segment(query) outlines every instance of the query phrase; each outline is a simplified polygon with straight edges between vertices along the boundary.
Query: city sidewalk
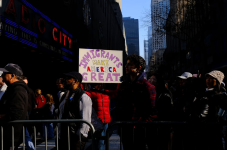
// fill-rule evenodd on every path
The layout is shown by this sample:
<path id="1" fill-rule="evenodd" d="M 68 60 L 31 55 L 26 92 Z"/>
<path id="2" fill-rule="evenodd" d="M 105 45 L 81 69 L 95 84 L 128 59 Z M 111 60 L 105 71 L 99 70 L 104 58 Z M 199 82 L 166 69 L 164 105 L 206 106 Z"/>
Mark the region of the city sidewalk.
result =
<path id="1" fill-rule="evenodd" d="M 109 150 L 120 150 L 120 139 L 119 135 L 115 134 L 112 134 L 112 135 L 109 140 Z M 45 141 L 41 141 L 38 137 L 37 139 L 37 150 L 45 150 Z M 47 150 L 51 150 L 54 146 L 55 148 L 55 140 L 47 140 Z M 85 148 L 85 150 L 88 149 L 92 148 L 91 147 L 91 145 L 92 141 L 90 140 L 86 143 Z M 18 149 L 20 150 L 24 149 L 22 148 L 22 144 L 21 146 L 20 144 L 21 148 Z M 123 148 L 121 149 L 123 150 Z"/>

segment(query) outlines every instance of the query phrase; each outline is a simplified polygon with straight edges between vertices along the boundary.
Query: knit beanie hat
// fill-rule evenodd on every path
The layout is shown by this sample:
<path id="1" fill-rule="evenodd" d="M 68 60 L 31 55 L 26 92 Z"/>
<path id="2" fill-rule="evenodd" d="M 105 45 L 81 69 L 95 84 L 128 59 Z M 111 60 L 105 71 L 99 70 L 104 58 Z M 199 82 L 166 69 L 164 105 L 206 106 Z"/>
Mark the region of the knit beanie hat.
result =
<path id="1" fill-rule="evenodd" d="M 216 81 L 217 79 L 220 84 L 221 84 L 224 78 L 224 75 L 221 71 L 215 70 L 212 71 L 206 74 L 206 76 L 209 75 L 216 79 Z"/>

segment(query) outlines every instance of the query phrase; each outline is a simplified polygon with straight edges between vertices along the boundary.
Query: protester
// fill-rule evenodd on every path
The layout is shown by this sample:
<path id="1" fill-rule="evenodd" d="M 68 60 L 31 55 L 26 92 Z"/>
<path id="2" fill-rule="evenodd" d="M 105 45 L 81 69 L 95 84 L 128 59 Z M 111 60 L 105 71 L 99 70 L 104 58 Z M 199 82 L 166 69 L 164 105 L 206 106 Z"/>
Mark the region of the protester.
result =
<path id="1" fill-rule="evenodd" d="M 170 92 L 166 86 L 166 84 L 163 79 L 161 75 L 157 73 L 152 73 L 149 79 L 151 84 L 155 86 L 156 92 L 156 100 L 155 107 L 156 105 L 157 116 L 156 121 L 171 121 L 173 113 L 173 101 L 171 92 Z M 158 137 L 157 135 L 158 143 L 158 149 L 160 150 L 164 150 L 168 149 L 168 146 L 170 138 L 170 127 L 159 127 L 157 128 L 158 132 Z"/>
<path id="2" fill-rule="evenodd" d="M 108 90 L 104 90 L 103 88 L 103 84 L 101 83 L 93 83 L 93 87 L 88 93 L 91 98 L 92 102 L 92 106 L 100 119 L 102 120 L 103 126 L 103 130 L 100 134 L 99 136 L 106 136 L 106 132 L 107 132 L 108 125 L 111 121 L 111 119 L 109 107 L 110 103 L 109 92 Z M 99 150 L 103 150 L 104 148 L 104 140 L 97 139 L 95 145 L 95 149 Z"/>
<path id="3" fill-rule="evenodd" d="M 0 101 L 7 88 L 7 84 L 6 86 L 5 82 L 3 82 L 2 73 L 3 75 L 3 73 L 4 72 L 0 71 Z"/>
<path id="4" fill-rule="evenodd" d="M 28 87 L 29 91 L 28 98 L 28 113 L 29 119 L 31 114 L 31 113 L 34 108 L 37 108 L 37 106 L 34 92 L 33 91 L 33 90 Z M 34 145 L 29 134 L 30 133 L 32 132 L 32 128 L 30 124 L 28 126 L 27 124 L 25 135 L 25 144 L 27 149 L 30 150 L 34 150 L 34 148 L 35 150 Z M 28 84 L 28 80 L 27 77 L 23 76 L 21 76 L 21 79 L 27 84 Z"/>
<path id="5" fill-rule="evenodd" d="M 35 109 L 34 119 L 37 120 L 41 120 L 42 118 L 42 110 L 41 108 L 45 105 L 46 101 L 46 99 L 42 94 L 41 89 L 36 89 L 35 92 L 37 107 L 37 109 Z M 37 124 L 36 127 L 37 130 L 36 131 L 40 133 L 40 134 L 41 139 L 43 134 L 42 131 L 43 131 L 42 128 L 42 124 Z"/>
<path id="6" fill-rule="evenodd" d="M 47 94 L 46 97 L 46 101 L 45 105 L 40 109 L 42 109 L 41 114 L 42 112 L 42 119 L 46 120 L 47 118 L 47 120 L 50 119 L 54 119 L 54 116 L 53 111 L 55 107 L 54 104 L 53 96 L 51 94 Z M 47 134 L 47 139 L 53 139 L 54 137 L 53 123 L 43 123 L 43 138 L 44 140 L 46 135 L 44 134 Z M 47 133 L 45 133 L 45 128 L 46 126 Z"/>
<path id="7" fill-rule="evenodd" d="M 35 91 L 36 99 L 37 107 L 38 109 L 44 106 L 46 102 L 46 100 L 44 96 L 42 94 L 41 89 L 36 89 Z"/>
<path id="8" fill-rule="evenodd" d="M 2 78 L 3 76 L 3 82 L 5 82 L 6 83 L 8 87 L 0 102 L 0 120 L 3 121 L 7 121 L 5 122 L 16 120 L 27 120 L 28 118 L 28 96 L 29 90 L 26 84 L 22 81 L 21 80 L 20 76 L 24 75 L 23 74 L 21 67 L 16 64 L 10 63 L 3 68 L 0 68 L 0 71 L 3 71 Z M 7 125 L 3 125 L 4 130 L 3 135 L 3 149 L 5 150 L 9 150 L 12 145 L 12 125 L 6 124 Z M 23 124 L 14 124 L 14 146 L 16 146 L 22 143 L 23 137 Z"/>
<path id="9" fill-rule="evenodd" d="M 207 86 L 206 90 L 200 97 L 196 97 L 193 102 L 192 110 L 191 115 L 191 121 L 199 123 L 217 123 L 218 121 L 218 112 L 220 108 L 224 109 L 225 111 L 227 108 L 227 98 L 226 94 L 221 93 L 220 86 L 224 78 L 224 74 L 221 71 L 215 70 L 206 74 L 206 86 Z M 220 126 L 210 126 L 206 124 L 207 125 L 198 125 L 194 128 L 195 134 L 195 145 L 196 149 L 217 150 L 223 150 L 221 133 L 221 129 Z"/>
<path id="10" fill-rule="evenodd" d="M 127 57 L 127 63 L 125 67 L 126 69 L 126 75 L 118 90 L 117 98 L 117 116 L 119 121 L 151 121 L 156 118 L 155 109 L 154 111 L 155 104 L 155 100 L 156 96 L 155 87 L 148 82 L 148 81 L 144 79 L 145 74 L 144 71 L 146 64 L 144 59 L 138 55 L 133 54 Z M 129 126 L 125 127 L 122 127 L 122 141 L 124 150 L 146 150 L 146 141 L 147 139 L 147 145 L 151 148 L 156 149 L 156 134 L 152 129 L 152 127 L 147 129 L 146 139 L 145 138 L 145 128 L 138 126 L 132 127 L 134 126 Z M 134 129 L 134 135 L 132 134 Z"/>
<path id="11" fill-rule="evenodd" d="M 62 113 L 62 119 L 82 119 L 91 122 L 92 108 L 92 102 L 90 97 L 81 89 L 80 85 L 82 81 L 82 76 L 80 73 L 73 71 L 74 72 L 65 73 L 65 82 L 66 80 L 65 88 L 69 90 L 62 97 L 60 101 L 60 107 L 59 105 L 60 110 L 63 110 L 60 114 Z M 70 132 L 69 130 L 70 138 L 70 149 L 83 150 L 88 136 L 89 127 L 87 124 L 83 123 L 72 123 L 74 124 L 70 124 Z M 66 124 L 61 124 L 60 141 L 60 149 L 63 150 L 68 149 L 68 129 Z M 79 136 L 80 134 L 81 136 L 81 141 L 80 143 Z"/>

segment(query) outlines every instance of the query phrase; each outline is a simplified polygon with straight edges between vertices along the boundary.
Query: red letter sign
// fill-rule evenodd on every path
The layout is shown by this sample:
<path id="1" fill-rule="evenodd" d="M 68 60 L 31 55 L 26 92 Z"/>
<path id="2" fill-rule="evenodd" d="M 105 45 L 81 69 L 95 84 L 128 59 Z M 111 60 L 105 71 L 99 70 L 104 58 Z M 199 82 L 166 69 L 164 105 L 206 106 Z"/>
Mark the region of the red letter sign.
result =
<path id="1" fill-rule="evenodd" d="M 7 7 L 6 12 L 8 15 L 10 13 L 14 15 L 15 19 L 16 18 L 15 5 L 13 0 L 10 0 L 10 1 Z"/>
<path id="2" fill-rule="evenodd" d="M 55 26 L 53 29 L 53 33 L 52 31 L 53 35 L 53 38 L 56 42 L 58 40 L 55 36 L 55 31 L 56 33 L 57 29 Z"/>
<path id="3" fill-rule="evenodd" d="M 44 33 L 46 29 L 45 24 L 45 22 L 43 18 L 40 18 L 38 22 L 38 26 L 39 30 L 42 34 Z M 43 28 L 41 30 L 41 22 L 43 22 Z"/>
<path id="4" fill-rule="evenodd" d="M 64 47 L 65 45 L 65 40 L 67 36 L 66 34 L 62 33 L 62 35 L 64 38 Z"/>
<path id="5" fill-rule="evenodd" d="M 26 8 L 23 4 L 22 7 L 22 21 L 25 25 L 26 24 L 29 22 L 29 17 L 28 17 L 25 21 L 25 13 L 27 13 L 28 15 L 29 16 L 29 12 L 28 13 L 27 6 Z"/>
<path id="6" fill-rule="evenodd" d="M 69 45 L 69 49 L 71 49 L 71 44 L 72 40 L 69 36 L 68 39 Z"/>

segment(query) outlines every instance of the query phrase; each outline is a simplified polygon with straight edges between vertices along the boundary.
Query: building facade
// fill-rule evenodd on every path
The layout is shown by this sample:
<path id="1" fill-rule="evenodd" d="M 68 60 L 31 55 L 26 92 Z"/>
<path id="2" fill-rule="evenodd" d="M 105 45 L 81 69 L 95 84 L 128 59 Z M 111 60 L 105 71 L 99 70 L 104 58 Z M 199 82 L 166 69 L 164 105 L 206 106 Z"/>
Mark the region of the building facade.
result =
<path id="1" fill-rule="evenodd" d="M 165 24 L 167 19 L 170 8 L 170 0 L 151 0 L 151 15 L 152 33 L 152 47 L 153 51 L 155 51 L 159 49 L 165 49 L 166 47 L 166 33 L 164 29 Z"/>
<path id="2" fill-rule="evenodd" d="M 148 47 L 148 40 L 144 40 L 144 58 L 146 62 L 146 67 L 145 72 L 149 71 L 148 70 L 149 59 L 148 50 L 149 50 Z"/>
<path id="3" fill-rule="evenodd" d="M 201 73 L 203 77 L 204 74 L 212 70 L 222 70 L 226 75 L 227 71 L 227 61 L 226 57 L 227 51 L 227 27 L 226 29 L 227 22 L 226 18 L 227 16 L 227 12 L 225 11 L 227 8 L 227 4 L 222 1 L 204 1 L 206 0 L 197 1 L 197 3 L 193 3 L 193 1 L 188 1 L 172 0 L 171 3 L 171 10 L 168 18 L 172 20 L 167 23 L 167 48 L 164 54 L 164 60 L 167 65 L 169 65 L 168 69 L 169 76 L 176 76 L 181 74 L 186 71 L 193 73 Z M 175 23 L 180 25 L 176 28 Z"/>
<path id="4" fill-rule="evenodd" d="M 148 63 L 150 61 L 152 54 L 152 49 L 153 51 L 152 46 L 152 28 L 150 25 L 148 28 Z"/>
<path id="5" fill-rule="evenodd" d="M 138 19 L 136 19 L 129 17 L 123 17 L 123 21 L 125 28 L 126 39 L 128 51 L 128 55 L 135 54 L 139 55 L 139 23 Z"/>
<path id="6" fill-rule="evenodd" d="M 0 60 L 1 63 L 4 67 L 7 63 L 15 63 L 22 67 L 24 75 L 28 77 L 30 83 L 29 85 L 32 89 L 41 88 L 46 93 L 56 94 L 54 88 L 56 79 L 63 76 L 63 73 L 71 71 L 78 71 L 79 48 L 99 49 L 116 50 L 123 51 L 123 57 L 126 58 L 125 45 L 125 40 L 123 32 L 114 12 L 110 1 L 90 0 L 85 0 L 71 1 L 65 0 L 61 1 L 47 0 L 49 1 L 41 0 L 37 1 L 31 0 L 1 0 L 2 4 L 0 8 L 0 31 L 1 55 L 5 58 Z"/>

